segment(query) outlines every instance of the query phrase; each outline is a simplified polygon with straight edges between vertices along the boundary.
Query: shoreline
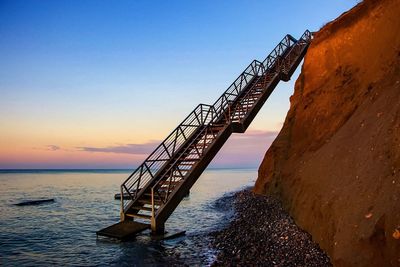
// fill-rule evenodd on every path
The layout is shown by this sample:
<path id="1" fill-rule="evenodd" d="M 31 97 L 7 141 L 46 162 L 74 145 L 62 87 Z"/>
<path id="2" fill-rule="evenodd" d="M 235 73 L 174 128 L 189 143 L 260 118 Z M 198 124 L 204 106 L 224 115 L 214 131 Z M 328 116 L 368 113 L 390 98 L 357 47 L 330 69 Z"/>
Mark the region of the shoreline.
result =
<path id="1" fill-rule="evenodd" d="M 215 266 L 230 266 L 234 265 L 251 266 L 322 266 L 332 266 L 329 258 L 312 239 L 311 235 L 298 227 L 290 216 L 283 208 L 279 200 L 270 196 L 256 195 L 248 188 L 234 193 L 233 195 L 224 196 L 216 201 L 223 203 L 225 199 L 233 202 L 224 205 L 232 205 L 233 215 L 228 225 L 221 230 L 210 233 L 211 239 L 210 248 L 217 251 L 216 260 L 210 265 Z M 229 212 L 227 208 L 225 212 Z"/>

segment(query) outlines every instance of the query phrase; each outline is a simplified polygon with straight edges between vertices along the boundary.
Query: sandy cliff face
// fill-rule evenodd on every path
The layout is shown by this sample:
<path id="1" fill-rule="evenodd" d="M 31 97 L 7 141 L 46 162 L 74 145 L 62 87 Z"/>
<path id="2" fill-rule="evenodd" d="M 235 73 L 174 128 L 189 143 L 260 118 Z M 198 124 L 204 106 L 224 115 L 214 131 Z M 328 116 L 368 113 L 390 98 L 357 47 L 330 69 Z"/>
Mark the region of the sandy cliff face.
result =
<path id="1" fill-rule="evenodd" d="M 322 28 L 315 36 L 306 56 L 301 74 L 296 83 L 294 94 L 291 98 L 291 106 L 282 130 L 266 154 L 259 170 L 259 176 L 254 189 L 256 193 L 279 195 L 299 226 L 311 233 L 313 237 L 330 256 L 334 266 L 400 266 L 400 190 L 400 0 L 384 0 L 378 1 L 366 0 L 331 23 Z"/>

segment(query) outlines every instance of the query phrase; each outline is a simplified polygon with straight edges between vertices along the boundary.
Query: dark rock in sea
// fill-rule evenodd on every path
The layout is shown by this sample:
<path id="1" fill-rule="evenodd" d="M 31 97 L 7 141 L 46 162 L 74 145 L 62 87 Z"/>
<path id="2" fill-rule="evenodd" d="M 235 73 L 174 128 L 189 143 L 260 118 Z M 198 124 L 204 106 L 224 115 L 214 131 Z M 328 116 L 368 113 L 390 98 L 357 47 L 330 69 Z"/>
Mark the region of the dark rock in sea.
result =
<path id="1" fill-rule="evenodd" d="M 19 206 L 30 206 L 43 204 L 48 203 L 54 202 L 54 199 L 41 199 L 39 200 L 33 200 L 23 201 L 16 204 L 14 205 Z"/>
<path id="2" fill-rule="evenodd" d="M 131 195 L 127 194 L 129 193 L 125 193 L 123 194 L 123 198 L 124 200 L 128 200 L 132 199 Z M 114 195 L 114 199 L 116 200 L 120 200 L 121 199 L 121 195 L 122 194 L 118 193 Z"/>

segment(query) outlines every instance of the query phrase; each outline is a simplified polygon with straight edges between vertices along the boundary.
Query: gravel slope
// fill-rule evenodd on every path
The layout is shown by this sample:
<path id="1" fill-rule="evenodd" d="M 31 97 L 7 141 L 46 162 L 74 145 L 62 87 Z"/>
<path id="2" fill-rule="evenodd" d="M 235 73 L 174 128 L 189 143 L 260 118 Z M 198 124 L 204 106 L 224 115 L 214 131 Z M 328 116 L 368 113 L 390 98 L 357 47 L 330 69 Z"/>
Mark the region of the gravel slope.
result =
<path id="1" fill-rule="evenodd" d="M 282 207 L 280 202 L 275 198 L 257 195 L 248 190 L 244 190 L 235 194 L 234 201 L 235 217 L 228 227 L 221 231 L 213 233 L 213 238 L 212 246 L 219 251 L 216 261 L 212 264 L 215 266 L 283 266 L 287 267 L 292 266 L 332 266 L 327 255 L 321 250 L 317 244 L 312 241 L 312 237 L 306 232 L 299 228 L 288 214 Z"/>

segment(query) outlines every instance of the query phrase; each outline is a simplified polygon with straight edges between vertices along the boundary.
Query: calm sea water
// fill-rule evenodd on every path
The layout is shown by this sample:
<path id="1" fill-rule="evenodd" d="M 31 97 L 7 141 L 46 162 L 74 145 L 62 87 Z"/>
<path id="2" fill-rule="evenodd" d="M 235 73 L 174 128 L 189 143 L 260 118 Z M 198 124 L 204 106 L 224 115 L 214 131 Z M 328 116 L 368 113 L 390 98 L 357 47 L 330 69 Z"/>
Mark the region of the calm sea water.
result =
<path id="1" fill-rule="evenodd" d="M 167 231 L 187 230 L 186 235 L 173 240 L 157 241 L 149 239 L 149 232 L 142 233 L 134 241 L 126 242 L 103 238 L 96 238 L 96 231 L 117 222 L 119 218 L 119 201 L 114 200 L 114 194 L 118 193 L 120 183 L 129 175 L 128 171 L 51 171 L 0 173 L 0 265 L 5 266 L 27 265 L 25 266 L 49 265 L 86 266 L 112 265 L 119 266 L 164 265 L 170 263 L 194 265 L 206 265 L 214 259 L 215 252 L 209 249 L 207 234 L 226 225 L 229 215 L 224 208 L 230 198 L 219 199 L 224 195 L 254 184 L 257 170 L 237 170 L 220 169 L 205 171 L 190 191 L 190 196 L 184 199 L 167 222 L 166 227 Z M 20 201 L 41 198 L 54 198 L 56 202 L 35 206 L 14 206 Z"/>

